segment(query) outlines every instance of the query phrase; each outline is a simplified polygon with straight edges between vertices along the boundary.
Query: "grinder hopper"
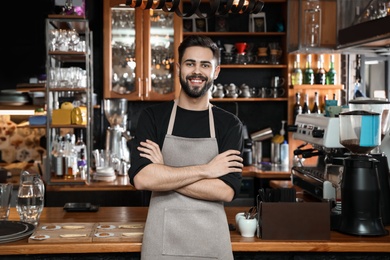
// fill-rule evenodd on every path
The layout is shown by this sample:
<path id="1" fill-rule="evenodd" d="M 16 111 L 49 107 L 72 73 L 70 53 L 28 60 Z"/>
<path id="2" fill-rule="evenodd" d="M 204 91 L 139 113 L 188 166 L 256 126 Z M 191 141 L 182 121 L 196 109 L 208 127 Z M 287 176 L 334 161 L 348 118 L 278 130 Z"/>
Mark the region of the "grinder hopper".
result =
<path id="1" fill-rule="evenodd" d="M 106 143 L 106 149 L 109 154 L 111 158 L 110 163 L 114 168 L 119 175 L 123 175 L 127 174 L 127 171 L 130 166 L 130 154 L 129 150 L 127 146 L 127 141 L 129 140 L 129 136 L 127 133 L 127 106 L 128 102 L 127 99 L 104 99 L 104 110 L 106 118 L 111 126 L 107 128 Z"/>

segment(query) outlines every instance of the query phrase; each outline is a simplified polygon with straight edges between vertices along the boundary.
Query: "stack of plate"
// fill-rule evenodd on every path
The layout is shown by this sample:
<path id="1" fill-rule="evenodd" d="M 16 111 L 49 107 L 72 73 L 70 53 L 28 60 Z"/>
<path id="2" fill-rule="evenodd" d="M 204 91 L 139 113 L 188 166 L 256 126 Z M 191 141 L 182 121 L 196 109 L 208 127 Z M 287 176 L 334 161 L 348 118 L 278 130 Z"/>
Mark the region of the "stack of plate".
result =
<path id="1" fill-rule="evenodd" d="M 20 92 L 16 90 L 9 89 L 7 90 L 0 90 L 0 105 L 20 106 L 30 102 L 30 101 L 29 97 L 27 93 Z"/>
<path id="2" fill-rule="evenodd" d="M 0 221 L 0 243 L 4 243 L 11 242 L 23 239 L 24 238 L 31 235 L 34 231 L 36 227 L 32 224 L 24 222 L 16 221 Z"/>
<path id="3" fill-rule="evenodd" d="M 96 172 L 93 178 L 94 180 L 101 181 L 113 181 L 117 178 L 116 177 L 115 171 L 113 167 L 97 167 L 96 170 Z"/>

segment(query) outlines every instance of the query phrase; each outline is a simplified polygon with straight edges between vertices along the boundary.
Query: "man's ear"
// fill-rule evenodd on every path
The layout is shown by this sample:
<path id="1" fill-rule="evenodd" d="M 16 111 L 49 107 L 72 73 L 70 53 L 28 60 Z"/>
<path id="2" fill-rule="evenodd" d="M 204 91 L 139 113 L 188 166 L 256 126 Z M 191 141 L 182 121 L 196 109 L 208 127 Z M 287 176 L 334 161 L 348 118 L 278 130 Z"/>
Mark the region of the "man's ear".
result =
<path id="1" fill-rule="evenodd" d="M 219 65 L 217 66 L 216 66 L 214 74 L 214 80 L 218 78 L 220 70 L 221 69 Z"/>
<path id="2" fill-rule="evenodd" d="M 180 66 L 179 62 L 175 62 L 176 75 L 177 74 L 180 78 L 180 72 L 179 74 L 180 70 Z"/>

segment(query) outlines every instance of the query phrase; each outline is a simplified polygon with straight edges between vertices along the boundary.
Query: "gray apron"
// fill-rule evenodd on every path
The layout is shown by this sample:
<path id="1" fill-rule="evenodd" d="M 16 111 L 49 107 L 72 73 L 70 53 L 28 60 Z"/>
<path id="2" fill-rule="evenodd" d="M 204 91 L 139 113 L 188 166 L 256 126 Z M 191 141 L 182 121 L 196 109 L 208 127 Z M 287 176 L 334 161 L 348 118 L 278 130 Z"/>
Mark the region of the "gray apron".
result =
<path id="1" fill-rule="evenodd" d="M 173 191 L 167 192 L 152 192 L 143 238 L 141 258 L 144 260 L 159 259 L 217 259 L 226 260 L 233 259 L 229 230 L 224 206 L 222 202 L 214 202 L 195 199 L 185 196 Z M 218 147 L 215 135 L 214 120 L 210 103 L 209 107 L 209 121 L 211 138 L 185 138 L 171 135 L 176 115 L 177 103 L 175 102 L 171 115 L 162 151 L 165 164 L 176 167 L 204 164 L 207 163 L 218 154 Z"/>

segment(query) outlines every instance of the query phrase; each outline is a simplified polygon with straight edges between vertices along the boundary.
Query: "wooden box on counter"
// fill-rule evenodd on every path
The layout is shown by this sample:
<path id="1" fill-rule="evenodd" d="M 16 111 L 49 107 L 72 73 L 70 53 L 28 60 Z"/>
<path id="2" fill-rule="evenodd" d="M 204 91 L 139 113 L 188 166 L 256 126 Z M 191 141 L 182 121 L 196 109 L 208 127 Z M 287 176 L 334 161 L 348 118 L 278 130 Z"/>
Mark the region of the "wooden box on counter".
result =
<path id="1" fill-rule="evenodd" d="M 328 202 L 260 202 L 258 206 L 259 231 L 258 236 L 265 240 L 330 240 L 330 207 Z"/>

